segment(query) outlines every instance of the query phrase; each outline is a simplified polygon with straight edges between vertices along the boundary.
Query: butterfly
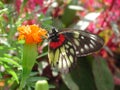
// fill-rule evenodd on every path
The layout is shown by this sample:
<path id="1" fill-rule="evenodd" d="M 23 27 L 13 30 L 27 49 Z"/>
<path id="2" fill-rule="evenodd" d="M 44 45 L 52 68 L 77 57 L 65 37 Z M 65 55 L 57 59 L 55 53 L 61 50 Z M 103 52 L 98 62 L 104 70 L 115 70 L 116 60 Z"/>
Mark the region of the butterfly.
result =
<path id="1" fill-rule="evenodd" d="M 61 73 L 65 73 L 69 72 L 71 67 L 73 66 L 76 61 L 77 63 L 77 57 L 85 56 L 97 51 L 102 48 L 104 44 L 104 40 L 100 37 L 94 34 L 90 33 L 86 31 L 77 30 L 77 29 L 66 28 L 61 31 L 59 31 L 55 28 L 52 28 L 51 32 L 48 34 L 48 41 L 49 39 L 48 46 L 48 53 L 49 63 L 50 63 L 52 67 L 56 67 Z"/>

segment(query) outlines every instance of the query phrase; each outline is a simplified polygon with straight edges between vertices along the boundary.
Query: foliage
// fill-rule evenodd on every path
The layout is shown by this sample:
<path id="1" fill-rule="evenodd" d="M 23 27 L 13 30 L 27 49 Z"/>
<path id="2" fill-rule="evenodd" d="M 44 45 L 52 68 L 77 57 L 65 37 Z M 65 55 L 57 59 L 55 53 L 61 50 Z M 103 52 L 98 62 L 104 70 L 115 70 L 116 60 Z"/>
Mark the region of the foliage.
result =
<path id="1" fill-rule="evenodd" d="M 4 90 L 14 90 L 18 89 L 21 79 L 22 67 L 22 63 L 21 59 L 23 51 L 23 45 L 24 41 L 18 41 L 18 34 L 17 28 L 21 25 L 29 25 L 36 24 L 44 28 L 49 31 L 53 25 L 58 28 L 69 27 L 84 30 L 91 32 L 100 36 L 104 39 L 105 43 L 104 47 L 98 52 L 86 57 L 82 57 L 78 58 L 77 66 L 76 64 L 69 74 L 61 74 L 54 70 L 52 70 L 48 62 L 47 51 L 47 40 L 45 39 L 42 43 L 37 46 L 39 56 L 37 56 L 36 62 L 32 70 L 30 75 L 25 84 L 24 90 L 34 90 L 35 84 L 38 80 L 47 80 L 49 84 L 49 88 L 53 90 L 120 90 L 120 64 L 119 60 L 120 50 L 120 9 L 119 11 L 120 5 L 120 1 L 118 0 L 61 0 L 1 0 L 0 3 L 0 89 Z"/>

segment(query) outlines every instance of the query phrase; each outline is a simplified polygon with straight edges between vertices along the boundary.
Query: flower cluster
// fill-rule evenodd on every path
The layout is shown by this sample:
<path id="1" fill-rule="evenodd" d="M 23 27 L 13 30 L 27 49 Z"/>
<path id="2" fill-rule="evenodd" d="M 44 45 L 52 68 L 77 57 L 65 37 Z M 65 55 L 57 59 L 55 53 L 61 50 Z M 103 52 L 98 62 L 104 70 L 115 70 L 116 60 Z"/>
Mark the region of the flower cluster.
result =
<path id="1" fill-rule="evenodd" d="M 53 0 L 48 1 L 50 0 L 47 1 L 43 0 L 28 0 L 25 4 L 24 9 L 22 9 L 26 12 L 29 12 L 30 13 L 36 9 L 36 6 L 39 6 L 39 8 L 37 12 L 43 12 L 41 13 L 45 14 L 48 8 L 52 1 Z M 23 0 L 16 0 L 15 2 L 15 6 L 18 13 L 20 13 L 20 7 L 21 7 L 23 2 L 25 1 Z"/>
<path id="2" fill-rule="evenodd" d="M 120 44 L 119 40 L 117 41 L 115 41 L 116 38 L 116 40 L 118 39 L 116 35 L 115 35 L 117 31 L 114 30 L 112 24 L 112 23 L 116 23 L 116 24 L 118 23 L 120 19 L 119 20 L 120 13 L 120 9 L 119 11 L 120 6 L 120 2 L 117 2 L 120 0 L 104 0 L 104 1 L 108 6 L 109 4 L 109 8 L 107 9 L 103 12 L 101 14 L 97 19 L 97 20 L 94 24 L 93 22 L 89 25 L 87 29 L 91 32 L 94 33 L 99 34 L 103 33 L 102 36 L 103 37 L 108 40 L 104 40 L 106 41 L 106 46 L 110 48 L 111 52 L 112 51 L 118 50 L 117 49 L 119 46 L 119 42 Z M 102 50 L 103 55 L 105 55 L 106 50 L 104 50 L 104 54 L 103 52 Z"/>
<path id="3" fill-rule="evenodd" d="M 42 37 L 43 37 L 47 38 L 46 33 L 47 35 L 47 31 L 46 30 L 39 27 L 37 26 L 39 25 L 28 25 L 24 26 L 25 25 L 18 27 L 19 34 L 19 38 L 17 39 L 25 39 L 26 43 L 30 43 L 28 44 L 35 43 L 40 43 L 42 41 Z"/>
<path id="4" fill-rule="evenodd" d="M 101 35 L 105 40 L 105 45 L 104 49 L 101 50 L 100 55 L 107 60 L 108 64 L 109 67 L 111 71 L 115 77 L 114 79 L 115 83 L 115 84 L 119 84 L 120 86 L 120 82 L 118 82 L 118 80 L 120 81 L 120 79 L 115 76 L 116 70 L 119 68 L 116 64 L 120 63 L 116 58 L 116 57 L 120 57 L 116 55 L 119 55 L 120 51 L 119 52 L 120 44 L 119 30 L 120 14 L 120 9 L 119 11 L 120 5 L 120 1 L 118 0 L 103 0 L 104 3 L 108 8 L 102 12 L 95 22 L 90 23 L 90 24 L 87 29 L 91 32 L 94 33 Z M 118 26 L 116 28 L 112 26 L 114 25 Z"/>

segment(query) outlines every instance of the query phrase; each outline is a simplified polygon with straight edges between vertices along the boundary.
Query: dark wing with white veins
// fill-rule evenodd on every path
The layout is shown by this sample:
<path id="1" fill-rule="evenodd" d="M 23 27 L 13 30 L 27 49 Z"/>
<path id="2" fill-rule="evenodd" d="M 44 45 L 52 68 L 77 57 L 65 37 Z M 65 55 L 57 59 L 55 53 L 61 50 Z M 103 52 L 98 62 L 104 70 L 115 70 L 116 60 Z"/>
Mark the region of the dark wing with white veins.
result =
<path id="1" fill-rule="evenodd" d="M 60 33 L 64 34 L 68 40 L 72 43 L 76 51 L 76 55 L 79 57 L 80 56 L 85 56 L 92 53 L 97 51 L 103 47 L 104 43 L 103 39 L 100 37 L 94 34 L 92 34 L 88 32 L 74 29 L 70 29 L 68 28 L 66 29 L 65 29 L 61 32 Z"/>

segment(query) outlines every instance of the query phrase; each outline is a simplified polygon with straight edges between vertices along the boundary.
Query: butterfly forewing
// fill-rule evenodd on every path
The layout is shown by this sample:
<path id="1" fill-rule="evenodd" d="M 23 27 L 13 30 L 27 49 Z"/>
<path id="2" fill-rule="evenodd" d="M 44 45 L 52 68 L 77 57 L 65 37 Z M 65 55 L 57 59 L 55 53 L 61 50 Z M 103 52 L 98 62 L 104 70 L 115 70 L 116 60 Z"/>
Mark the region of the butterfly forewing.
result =
<path id="1" fill-rule="evenodd" d="M 85 56 L 92 53 L 97 51 L 101 48 L 102 48 L 104 43 L 103 39 L 102 39 L 98 36 L 87 32 L 73 29 L 71 30 L 72 29 L 66 30 L 68 29 L 65 30 L 62 32 L 59 33 L 64 33 L 64 34 L 69 41 L 72 42 L 73 45 L 76 51 L 76 55 L 79 56 Z"/>

